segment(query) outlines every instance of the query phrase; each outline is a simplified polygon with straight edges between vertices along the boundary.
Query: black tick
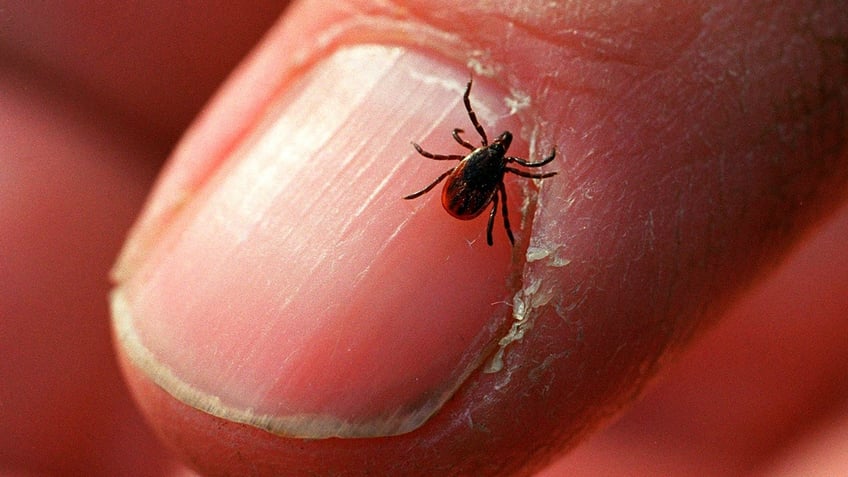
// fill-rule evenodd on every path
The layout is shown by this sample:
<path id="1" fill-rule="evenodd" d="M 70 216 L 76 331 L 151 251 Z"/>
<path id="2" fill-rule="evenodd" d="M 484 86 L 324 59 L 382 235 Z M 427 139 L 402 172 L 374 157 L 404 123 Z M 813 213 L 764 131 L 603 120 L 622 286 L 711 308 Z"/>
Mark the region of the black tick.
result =
<path id="1" fill-rule="evenodd" d="M 446 211 L 457 219 L 470 220 L 480 215 L 489 203 L 493 204 L 489 217 L 487 229 L 487 242 L 489 246 L 493 245 L 492 232 L 498 204 L 501 200 L 504 226 L 510 242 L 514 245 L 514 239 L 509 222 L 506 191 L 503 180 L 505 173 L 509 172 L 526 178 L 541 179 L 554 176 L 557 172 L 533 173 L 510 167 L 510 162 L 529 168 L 541 167 L 553 161 L 556 155 L 555 146 L 550 155 L 540 162 L 532 163 L 517 157 L 505 156 L 513 138 L 511 132 L 505 130 L 489 145 L 486 134 L 470 104 L 469 96 L 473 80 L 469 80 L 463 97 L 465 108 L 473 125 L 482 139 L 482 145 L 477 148 L 459 135 L 465 132 L 460 128 L 453 129 L 452 136 L 458 143 L 471 151 L 468 155 L 443 155 L 427 152 L 414 142 L 413 146 L 420 155 L 435 160 L 458 160 L 459 164 L 445 172 L 425 188 L 402 198 L 407 200 L 416 198 L 430 191 L 438 184 L 447 178 L 442 192 L 442 204 Z"/>

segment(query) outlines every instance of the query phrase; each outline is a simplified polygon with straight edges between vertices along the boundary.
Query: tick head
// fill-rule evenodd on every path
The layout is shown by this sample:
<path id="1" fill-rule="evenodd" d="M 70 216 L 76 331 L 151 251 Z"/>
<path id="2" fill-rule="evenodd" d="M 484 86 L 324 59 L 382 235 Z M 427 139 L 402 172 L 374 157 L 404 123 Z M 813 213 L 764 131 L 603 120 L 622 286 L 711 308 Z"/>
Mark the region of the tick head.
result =
<path id="1" fill-rule="evenodd" d="M 500 146 L 504 154 L 508 149 L 512 140 L 512 135 L 510 131 L 505 131 L 499 135 L 494 141 L 491 146 L 495 147 Z"/>

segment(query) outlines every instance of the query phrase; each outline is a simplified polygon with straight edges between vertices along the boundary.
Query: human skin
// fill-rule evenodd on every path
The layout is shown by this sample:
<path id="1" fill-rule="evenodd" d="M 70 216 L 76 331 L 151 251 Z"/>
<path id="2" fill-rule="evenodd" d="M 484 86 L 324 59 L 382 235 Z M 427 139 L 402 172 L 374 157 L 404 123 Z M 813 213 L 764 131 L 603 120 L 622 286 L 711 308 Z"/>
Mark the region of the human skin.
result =
<path id="1" fill-rule="evenodd" d="M 757 5 L 743 11 L 692 4 L 691 11 L 655 9 L 577 11 L 574 7 L 541 15 L 489 15 L 475 8 L 441 17 L 443 9 L 387 11 L 361 4 L 321 5 L 305 2 L 290 11 L 188 135 L 163 177 L 115 274 L 122 286 L 171 256 L 158 243 L 191 213 L 172 209 L 176 198 L 198 211 L 227 175 L 219 171 L 238 142 L 262 120 L 262 107 L 278 102 L 298 80 L 343 46 L 377 41 L 417 48 L 402 60 L 437 70 L 462 85 L 470 56 L 481 67 L 476 88 L 481 104 L 497 104 L 510 89 L 532 97 L 532 107 L 503 125 L 526 136 L 511 152 L 528 157 L 527 137 L 539 126 L 536 154 L 555 143 L 560 147 L 559 175 L 536 192 L 510 185 L 514 223 L 521 224 L 517 250 L 511 258 L 503 232 L 496 229 L 495 248 L 484 247 L 482 222 L 447 221 L 436 200 L 415 205 L 400 203 L 390 208 L 421 218 L 408 225 L 403 258 L 421 269 L 378 267 L 382 283 L 392 283 L 432 273 L 433 264 L 458 254 L 463 271 L 484 279 L 437 300 L 424 311 L 441 318 L 459 298 L 512 300 L 531 283 L 542 283 L 551 295 L 532 312 L 534 327 L 505 353 L 506 373 L 472 374 L 420 429 L 395 437 L 307 440 L 283 437 L 196 411 L 152 383 L 150 367 L 142 370 L 121 341 L 117 349 L 134 392 L 152 425 L 183 458 L 206 473 L 242 473 L 255 468 L 266 473 L 352 472 L 528 472 L 580 439 L 631 399 L 670 354 L 687 346 L 693 333 L 716 319 L 730 300 L 774 267 L 775 262 L 844 198 L 844 56 L 833 36 L 845 34 L 844 16 L 830 11 L 820 15 L 802 5 L 786 4 L 764 23 Z M 454 127 L 468 127 L 461 114 L 440 120 L 432 113 L 456 109 L 456 97 L 437 98 L 423 107 L 391 110 L 428 126 L 425 138 L 400 128 L 390 139 L 364 121 L 345 123 L 339 132 L 380 144 L 392 139 L 406 149 L 387 196 L 403 196 L 443 169 L 439 163 L 422 166 L 405 141 L 411 138 L 438 152 L 453 147 L 447 133 Z M 133 303 L 139 309 L 163 309 L 162 316 L 134 315 L 133 324 L 174 320 L 166 308 Z M 842 375 L 835 359 L 820 361 L 821 383 Z M 539 201 L 528 220 L 522 220 L 521 198 L 526 192 Z M 240 320 L 264 304 L 240 295 Z M 510 326 L 508 312 L 492 312 L 496 336 Z M 373 225 L 367 207 L 350 221 L 352 229 Z M 526 246 L 540 254 L 554 246 L 555 264 L 549 256 L 526 263 Z M 403 84 L 380 84 L 385 96 L 404 98 Z M 197 259 L 176 258 L 186 274 L 199 274 Z M 325 172 L 317 163 L 297 176 L 302 182 Z M 775 403 L 789 389 L 775 381 L 768 400 Z M 358 202 L 342 202 L 328 217 L 356 210 Z M 732 347 L 718 347 L 716 362 L 735 359 Z M 381 214 L 375 226 L 396 227 L 396 215 Z M 794 18 L 819 19 L 805 23 L 807 34 L 798 34 Z M 364 315 L 356 317 L 363 333 L 375 333 Z M 435 319 L 411 313 L 402 320 Z M 357 192 L 356 177 L 343 186 Z M 266 280 L 284 280 L 262 269 Z M 750 442 L 770 437 L 752 432 Z M 496 274 L 514 278 L 505 286 Z M 481 59 L 471 51 L 495 54 Z M 246 244 L 261 252 L 266 244 Z M 365 119 L 379 115 L 366 109 Z"/>
<path id="2" fill-rule="evenodd" d="M 0 232 L 0 436 L 0 475 L 166 475 L 178 467 L 139 414 L 119 373 L 111 340 L 107 302 L 108 272 L 166 154 L 217 85 L 277 17 L 281 8 L 245 7 L 237 24 L 214 8 L 200 13 L 189 5 L 131 5 L 107 2 L 83 6 L 66 2 L 4 2 L 0 16 Z M 186 64 L 186 52 L 200 52 L 215 44 L 215 55 L 194 54 Z"/>

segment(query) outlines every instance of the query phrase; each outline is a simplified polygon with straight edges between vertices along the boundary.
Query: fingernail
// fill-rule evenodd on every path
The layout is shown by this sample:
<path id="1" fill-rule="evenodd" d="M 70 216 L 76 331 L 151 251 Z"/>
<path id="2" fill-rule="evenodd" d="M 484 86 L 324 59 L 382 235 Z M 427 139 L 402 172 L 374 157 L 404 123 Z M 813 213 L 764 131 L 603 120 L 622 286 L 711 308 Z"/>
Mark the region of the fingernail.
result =
<path id="1" fill-rule="evenodd" d="M 271 103 L 259 122 L 161 230 L 154 234 L 156 241 L 123 273 L 111 296 L 117 341 L 132 363 L 178 400 L 214 415 L 289 436 L 314 438 L 394 435 L 414 430 L 435 414 L 488 355 L 510 315 L 508 306 L 512 249 L 502 229 L 495 229 L 495 247 L 485 245 L 486 214 L 472 221 L 457 221 L 442 210 L 438 189 L 411 202 L 401 198 L 424 187 L 450 166 L 418 156 L 409 144 L 413 140 L 434 151 L 456 154 L 463 150 L 449 135 L 454 126 L 472 131 L 461 102 L 469 71 L 399 47 L 363 46 L 338 50 Z M 494 137 L 501 130 L 518 128 L 503 94 L 494 94 L 481 77 L 471 95 L 478 116 Z M 520 200 L 511 196 L 513 223 L 520 224 Z"/>

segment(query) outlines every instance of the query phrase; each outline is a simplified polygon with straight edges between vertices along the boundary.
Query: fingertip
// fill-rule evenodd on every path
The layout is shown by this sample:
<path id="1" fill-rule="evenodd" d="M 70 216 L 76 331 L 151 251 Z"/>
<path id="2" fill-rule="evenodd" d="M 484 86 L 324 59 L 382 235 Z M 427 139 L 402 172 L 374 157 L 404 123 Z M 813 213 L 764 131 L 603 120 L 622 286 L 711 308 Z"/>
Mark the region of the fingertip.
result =
<path id="1" fill-rule="evenodd" d="M 417 428 L 441 407 L 482 358 L 485 348 L 510 314 L 503 303 L 508 299 L 512 235 L 490 249 L 481 243 L 485 221 L 455 221 L 429 195 L 414 203 L 399 200 L 420 177 L 440 172 L 439 162 L 424 161 L 403 145 L 410 137 L 423 137 L 438 148 L 440 138 L 451 147 L 449 125 L 465 119 L 458 90 L 463 71 L 403 49 L 366 46 L 341 50 L 304 77 L 294 95 L 282 95 L 243 143 L 158 235 L 160 243 L 113 293 L 113 309 L 120 341 L 135 364 L 175 397 L 214 414 L 284 434 L 303 437 L 364 436 L 404 433 Z M 482 91 L 475 103 L 483 118 L 492 119 L 506 112 L 506 105 L 487 102 Z M 396 111 L 390 106 L 401 96 L 407 109 Z M 334 79 L 348 77 L 350 85 L 341 89 Z"/>

